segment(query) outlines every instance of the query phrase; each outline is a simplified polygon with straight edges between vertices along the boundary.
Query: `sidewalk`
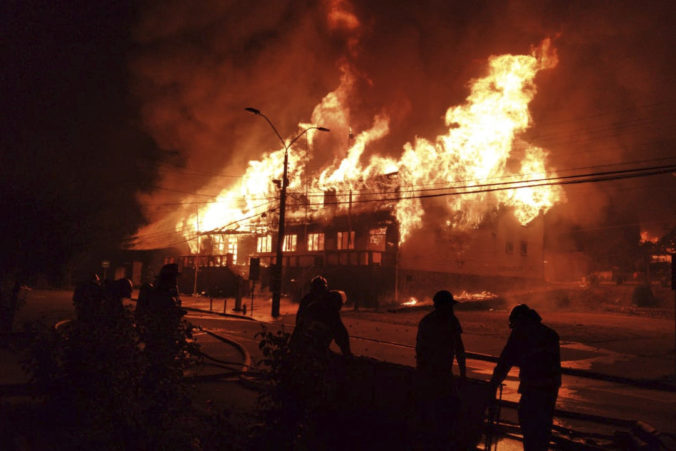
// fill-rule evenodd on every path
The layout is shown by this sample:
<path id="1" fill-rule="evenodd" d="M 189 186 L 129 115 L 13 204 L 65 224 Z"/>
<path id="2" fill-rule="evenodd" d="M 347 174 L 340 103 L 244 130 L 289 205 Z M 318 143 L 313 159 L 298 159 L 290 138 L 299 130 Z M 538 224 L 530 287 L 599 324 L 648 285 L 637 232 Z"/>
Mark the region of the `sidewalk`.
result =
<path id="1" fill-rule="evenodd" d="M 277 319 L 273 318 L 271 313 L 272 307 L 272 300 L 270 296 L 255 295 L 254 298 L 248 297 L 242 299 L 242 308 L 246 307 L 246 314 L 243 309 L 240 311 L 235 311 L 235 298 L 210 298 L 206 296 L 199 296 L 181 295 L 180 297 L 182 306 L 190 309 L 196 309 L 217 314 L 225 314 L 229 316 L 233 316 L 246 318 L 264 322 L 271 322 L 280 321 L 284 316 L 291 315 L 295 315 L 298 308 L 298 304 L 292 302 L 287 298 L 282 298 L 280 302 L 280 315 Z"/>

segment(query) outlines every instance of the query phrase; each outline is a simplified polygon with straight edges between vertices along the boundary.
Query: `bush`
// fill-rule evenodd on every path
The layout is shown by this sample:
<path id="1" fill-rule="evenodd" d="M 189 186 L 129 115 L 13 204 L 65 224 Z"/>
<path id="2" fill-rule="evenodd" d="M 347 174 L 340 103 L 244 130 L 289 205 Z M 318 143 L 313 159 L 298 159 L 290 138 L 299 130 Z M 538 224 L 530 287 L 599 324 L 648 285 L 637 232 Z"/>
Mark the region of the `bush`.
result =
<path id="1" fill-rule="evenodd" d="M 259 398 L 259 404 L 261 416 L 261 425 L 252 434 L 251 448 L 256 450 L 279 449 L 314 449 L 312 435 L 317 432 L 315 425 L 319 413 L 326 410 L 326 383 L 327 361 L 312 355 L 297 352 L 293 354 L 290 348 L 290 334 L 282 330 L 271 332 L 264 328 L 257 336 L 260 340 L 259 346 L 264 357 L 258 364 L 266 383 L 265 388 Z"/>
<path id="2" fill-rule="evenodd" d="M 658 299 L 654 295 L 650 286 L 646 285 L 638 285 L 634 290 L 632 294 L 632 303 L 637 306 L 642 307 L 652 307 L 658 305 Z"/>
<path id="3" fill-rule="evenodd" d="M 199 420 L 191 406 L 189 386 L 182 375 L 183 369 L 197 361 L 189 352 L 185 326 L 180 328 L 181 339 L 175 342 L 172 362 L 159 379 L 155 373 L 148 377 L 152 364 L 139 337 L 132 312 L 126 307 L 119 315 L 109 316 L 101 315 L 90 321 L 75 320 L 58 329 L 34 323 L 30 330 L 33 340 L 29 348 L 25 366 L 36 388 L 39 401 L 25 421 L 33 423 L 24 431 L 19 426 L 17 433 L 27 438 L 35 449 L 191 449 L 198 442 Z M 31 428 L 40 430 L 40 434 L 30 435 Z"/>

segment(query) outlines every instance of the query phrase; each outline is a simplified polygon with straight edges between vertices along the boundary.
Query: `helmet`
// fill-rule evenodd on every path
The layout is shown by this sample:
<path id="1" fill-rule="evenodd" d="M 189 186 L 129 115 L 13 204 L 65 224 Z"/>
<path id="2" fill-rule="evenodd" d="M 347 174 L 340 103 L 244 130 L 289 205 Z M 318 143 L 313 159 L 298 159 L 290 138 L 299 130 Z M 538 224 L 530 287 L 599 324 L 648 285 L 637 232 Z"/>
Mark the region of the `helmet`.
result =
<path id="1" fill-rule="evenodd" d="M 434 307 L 438 307 L 444 305 L 453 305 L 458 303 L 454 298 L 451 292 L 447 290 L 441 290 L 436 293 L 433 298 Z"/>
<path id="2" fill-rule="evenodd" d="M 323 277 L 318 275 L 319 276 L 316 276 L 311 280 L 310 285 L 312 290 L 319 290 L 323 291 L 328 289 L 328 284 L 327 280 Z"/>
<path id="3" fill-rule="evenodd" d="M 526 320 L 531 321 L 540 322 L 541 318 L 539 314 L 534 310 L 529 307 L 525 304 L 521 304 L 514 307 L 511 312 L 509 316 L 509 324 L 510 328 L 514 328 L 516 326 L 517 322 Z"/>
<path id="4" fill-rule="evenodd" d="M 344 291 L 338 290 L 331 290 L 327 293 L 327 297 L 332 306 L 339 310 L 340 310 L 346 301 L 346 295 Z"/>

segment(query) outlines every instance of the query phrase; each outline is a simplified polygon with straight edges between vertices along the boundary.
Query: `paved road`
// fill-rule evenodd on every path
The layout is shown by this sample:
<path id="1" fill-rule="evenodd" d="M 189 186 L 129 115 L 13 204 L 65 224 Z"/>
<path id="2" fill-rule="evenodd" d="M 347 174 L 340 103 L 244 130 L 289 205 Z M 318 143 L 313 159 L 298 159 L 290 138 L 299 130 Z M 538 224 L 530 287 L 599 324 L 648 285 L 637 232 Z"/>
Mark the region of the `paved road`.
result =
<path id="1" fill-rule="evenodd" d="M 654 377 L 669 371 L 673 366 L 674 355 L 669 346 L 673 347 L 672 320 L 662 320 L 596 313 L 558 313 L 554 315 L 543 314 L 545 321 L 551 323 L 562 337 L 562 357 L 564 366 L 606 371 L 620 375 Z M 561 409 L 630 420 L 643 420 L 663 431 L 676 432 L 676 394 L 572 377 L 565 377 L 557 406 Z M 414 349 L 417 316 L 345 311 L 343 316 L 352 338 L 353 351 L 357 354 L 409 365 L 414 363 Z M 255 299 L 254 317 L 263 322 L 192 312 L 188 316 L 191 321 L 215 333 L 235 340 L 248 349 L 254 360 L 259 357 L 257 334 L 263 325 L 274 329 L 282 327 L 289 331 L 293 329 L 295 305 L 282 304 L 282 319 L 273 321 L 269 314 L 269 301 Z M 457 312 L 463 326 L 465 344 L 469 351 L 496 355 L 504 343 L 508 331 L 505 324 L 506 312 Z M 46 321 L 55 321 L 72 315 L 71 292 L 33 290 L 26 306 L 20 314 L 17 322 L 41 318 Z M 239 351 L 206 334 L 198 334 L 198 338 L 206 353 L 226 362 L 241 362 Z M 493 368 L 491 363 L 472 360 L 467 363 L 470 377 L 487 379 Z M 513 371 L 505 383 L 504 399 L 517 401 L 517 372 Z M 184 306 L 208 307 L 208 300 L 184 298 Z M 227 372 L 231 366 L 212 365 L 207 372 Z"/>
<path id="2" fill-rule="evenodd" d="M 562 330 L 562 365 L 571 368 L 601 370 L 618 376 L 655 378 L 668 373 L 673 367 L 673 358 L 669 354 L 671 321 L 610 314 L 559 313 L 553 321 L 555 327 Z M 642 420 L 663 431 L 676 432 L 676 393 L 636 388 L 613 383 L 568 376 L 564 376 L 557 407 L 563 410 L 629 420 Z M 361 312 L 344 312 L 344 321 L 351 335 L 353 353 L 407 365 L 414 365 L 414 348 L 417 319 L 383 313 Z M 497 355 L 504 344 L 509 330 L 505 324 L 502 330 L 496 325 L 485 331 L 485 326 L 505 321 L 506 312 L 461 312 L 457 313 L 463 324 L 467 323 L 464 338 L 467 349 L 473 352 Z M 254 359 L 258 357 L 258 340 L 255 336 L 261 329 L 261 324 L 239 319 L 217 317 L 213 315 L 190 313 L 191 320 L 235 339 L 249 349 Z M 268 328 L 282 328 L 291 332 L 294 322 L 294 307 L 289 305 L 280 320 L 274 321 L 262 310 L 260 317 Z M 495 367 L 493 363 L 476 360 L 468 360 L 468 376 L 487 380 Z M 503 395 L 505 400 L 518 401 L 518 370 L 513 370 L 507 380 Z M 640 341 L 646 349 L 636 353 L 636 346 L 627 342 Z M 580 423 L 564 420 L 558 424 L 580 428 Z M 565 337 L 584 339 L 589 343 L 564 339 Z M 192 304 L 190 299 L 184 299 L 184 305 Z M 194 300 L 194 306 L 204 301 Z M 477 326 L 479 322 L 484 325 L 483 329 Z"/>

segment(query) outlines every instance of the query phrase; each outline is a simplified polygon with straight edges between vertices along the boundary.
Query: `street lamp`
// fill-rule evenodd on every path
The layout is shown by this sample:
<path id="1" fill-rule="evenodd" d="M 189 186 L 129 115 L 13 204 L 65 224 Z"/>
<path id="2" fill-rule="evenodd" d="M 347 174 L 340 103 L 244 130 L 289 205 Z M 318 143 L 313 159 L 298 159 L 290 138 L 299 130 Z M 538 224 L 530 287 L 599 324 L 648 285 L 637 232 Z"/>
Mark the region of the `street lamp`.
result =
<path id="1" fill-rule="evenodd" d="M 291 140 L 288 144 L 282 137 L 270 119 L 258 109 L 247 107 L 245 110 L 265 119 L 281 142 L 284 148 L 284 166 L 280 194 L 279 221 L 277 242 L 276 245 L 276 261 L 273 267 L 272 281 L 272 289 L 273 293 L 272 302 L 272 309 L 271 313 L 273 318 L 279 317 L 280 311 L 282 272 L 283 244 L 285 231 L 285 221 L 286 191 L 288 184 L 288 152 L 291 146 L 301 137 L 310 130 L 317 130 L 325 132 L 331 131 L 325 127 L 313 126 L 305 129 Z"/>

